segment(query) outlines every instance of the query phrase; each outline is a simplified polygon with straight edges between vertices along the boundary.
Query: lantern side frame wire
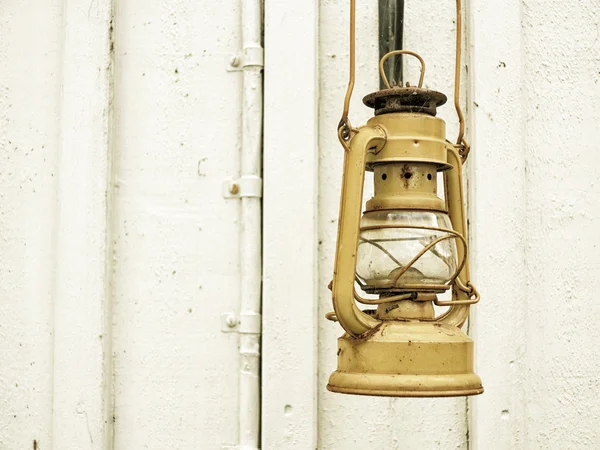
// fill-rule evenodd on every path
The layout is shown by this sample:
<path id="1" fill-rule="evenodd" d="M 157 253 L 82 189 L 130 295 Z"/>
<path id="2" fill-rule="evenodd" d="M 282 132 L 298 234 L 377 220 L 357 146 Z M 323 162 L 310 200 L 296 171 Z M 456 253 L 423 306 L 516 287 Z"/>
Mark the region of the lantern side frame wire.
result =
<path id="1" fill-rule="evenodd" d="M 361 188 L 353 195 L 357 195 L 355 201 L 361 203 L 364 186 L 364 169 L 366 162 L 366 156 L 369 151 L 385 146 L 387 139 L 387 133 L 384 127 L 376 125 L 350 131 L 350 142 L 345 139 L 343 129 L 338 127 L 338 137 L 345 151 L 344 172 L 343 186 L 347 186 L 348 182 L 346 178 L 357 177 L 354 181 Z M 462 277 L 469 281 L 468 259 L 468 252 L 463 248 L 459 253 L 462 263 L 462 267 L 452 284 L 453 296 L 452 301 L 442 301 L 435 298 L 434 303 L 439 306 L 450 306 L 449 310 L 434 320 L 438 322 L 444 322 L 458 327 L 462 326 L 467 319 L 470 305 L 477 303 L 480 299 L 479 294 L 470 281 L 463 282 Z M 447 192 L 446 201 L 450 217 L 458 231 L 452 230 L 453 234 L 460 235 L 466 244 L 467 239 L 460 231 L 466 234 L 466 220 L 464 216 L 464 199 L 462 185 L 462 162 L 457 146 L 448 141 L 446 147 L 449 160 L 455 160 L 451 170 L 444 172 L 445 191 Z M 365 313 L 356 307 L 353 301 L 351 307 L 336 301 L 337 296 L 334 281 L 330 285 L 333 291 L 334 309 L 344 306 L 346 320 L 352 321 L 343 326 L 350 335 L 358 336 L 374 328 L 381 321 Z M 338 225 L 338 239 L 344 226 L 341 219 L 346 208 L 346 202 L 343 189 L 340 208 L 340 221 Z M 339 314 L 335 312 L 325 314 L 329 320 L 338 320 Z M 346 172 L 352 166 L 352 172 L 360 167 L 360 171 L 350 177 Z M 356 290 L 354 286 L 349 294 L 355 301 L 357 296 Z M 423 286 L 415 285 L 405 285 L 405 289 L 417 289 Z M 354 254 L 354 272 L 352 276 L 353 284 L 356 276 L 356 263 Z M 337 262 L 339 256 L 336 252 L 336 268 L 340 268 Z M 356 247 L 358 244 L 358 227 L 356 234 Z M 442 290 L 447 290 L 447 285 L 440 285 Z M 386 297 L 387 302 L 394 301 L 394 298 Z M 352 138 L 361 136 L 357 141 Z M 430 289 L 437 287 L 429 285 Z M 334 278 L 340 274 L 334 274 Z M 338 253 L 340 248 L 338 244 Z"/>
<path id="2" fill-rule="evenodd" d="M 449 158 L 457 160 L 454 166 L 457 172 L 451 176 L 444 172 L 444 183 L 447 191 L 452 186 L 452 197 L 457 197 L 460 203 L 455 200 L 454 205 L 450 207 L 447 195 L 446 201 L 451 219 L 457 228 L 466 235 L 466 222 L 463 205 L 462 178 L 462 165 L 467 159 L 469 147 L 464 137 L 465 124 L 460 103 L 460 84 L 461 74 L 460 70 L 462 46 L 462 0 L 456 0 L 456 44 L 454 101 L 460 125 L 457 143 L 447 145 Z M 375 140 L 383 141 L 383 146 L 387 140 L 386 131 L 380 126 L 362 128 L 370 137 L 364 141 L 359 139 L 360 143 L 350 142 L 361 130 L 352 127 L 348 116 L 351 98 L 355 86 L 356 52 L 356 0 L 350 0 L 350 54 L 349 81 L 344 101 L 344 107 L 342 117 L 338 125 L 338 137 L 345 150 L 344 178 L 346 178 L 347 163 L 352 147 L 367 144 L 365 152 L 377 148 L 379 144 L 372 145 Z M 451 302 L 444 302 L 451 307 L 448 312 L 438 319 L 458 327 L 462 326 L 468 317 L 469 305 L 473 303 L 473 296 L 478 299 L 475 289 L 469 281 L 464 282 L 459 278 L 469 279 L 468 260 L 453 285 L 453 298 Z M 339 304 L 335 301 L 336 293 L 334 287 L 334 309 L 340 307 L 349 315 L 344 319 L 349 321 L 343 326 L 350 335 L 357 336 L 373 328 L 379 322 L 375 319 L 364 316 L 354 303 L 351 307 L 343 302 Z M 355 180 L 364 183 L 364 173 Z M 350 294 L 347 285 L 343 290 L 346 296 Z M 342 198 L 340 213 L 344 210 L 344 199 Z M 364 168 L 364 160 L 362 156 L 360 165 Z M 338 239 L 342 228 L 338 227 Z M 464 251 L 466 261 L 468 257 Z M 355 244 L 358 245 L 358 236 Z M 453 215 L 457 220 L 453 220 Z"/>
<path id="3" fill-rule="evenodd" d="M 385 146 L 387 139 L 387 134 L 383 127 L 377 126 L 365 126 L 358 129 L 338 127 L 338 138 L 344 150 L 344 164 L 338 226 L 338 242 L 334 265 L 334 280 L 330 283 L 332 294 L 334 314 L 344 329 L 352 336 L 359 336 L 372 330 L 381 324 L 380 320 L 360 310 L 354 301 L 354 281 L 356 273 L 356 250 L 358 242 L 361 203 L 364 191 L 364 182 L 367 152 Z M 345 242 L 354 242 L 349 246 L 339 246 L 339 239 Z M 350 218 L 354 224 L 345 224 Z M 345 197 L 351 197 L 351 202 Z M 347 209 L 352 210 L 347 214 Z"/>

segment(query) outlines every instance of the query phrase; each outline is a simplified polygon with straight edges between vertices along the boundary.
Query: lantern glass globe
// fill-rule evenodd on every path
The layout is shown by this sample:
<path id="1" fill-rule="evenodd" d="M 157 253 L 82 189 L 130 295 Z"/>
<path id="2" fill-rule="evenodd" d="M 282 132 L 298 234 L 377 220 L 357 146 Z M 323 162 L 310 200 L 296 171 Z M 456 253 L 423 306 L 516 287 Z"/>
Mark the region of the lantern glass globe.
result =
<path id="1" fill-rule="evenodd" d="M 385 210 L 367 212 L 362 216 L 357 258 L 357 276 L 364 285 L 366 291 L 379 291 L 387 289 L 398 290 L 403 285 L 439 285 L 448 283 L 455 274 L 458 264 L 456 237 L 445 230 L 452 230 L 450 219 L 446 213 L 429 211 Z M 442 237 L 447 237 L 430 248 L 399 277 L 399 272 L 428 245 Z"/>

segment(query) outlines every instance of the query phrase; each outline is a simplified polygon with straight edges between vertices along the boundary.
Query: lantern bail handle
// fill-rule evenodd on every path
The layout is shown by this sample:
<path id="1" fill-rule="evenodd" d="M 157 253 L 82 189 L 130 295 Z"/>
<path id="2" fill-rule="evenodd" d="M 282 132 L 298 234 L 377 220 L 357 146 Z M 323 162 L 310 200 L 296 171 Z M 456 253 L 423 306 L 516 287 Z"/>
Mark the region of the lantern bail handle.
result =
<path id="1" fill-rule="evenodd" d="M 379 64 L 379 68 L 380 74 L 385 85 L 388 89 L 392 88 L 389 83 L 388 79 L 385 73 L 384 64 L 389 57 L 396 55 L 400 55 L 405 54 L 413 56 L 418 59 L 421 65 L 420 77 L 418 84 L 418 88 L 422 88 L 426 69 L 425 60 L 417 53 L 412 51 L 406 50 L 397 50 L 386 53 L 381 59 Z M 410 86 L 407 82 L 407 87 Z"/>
<path id="2" fill-rule="evenodd" d="M 456 38 L 455 61 L 454 98 L 454 103 L 459 123 L 459 130 L 456 142 L 463 164 L 467 160 L 470 150 L 470 146 L 465 137 L 465 118 L 460 103 L 461 66 L 462 48 L 462 31 L 463 21 L 462 0 L 456 0 Z M 357 130 L 352 127 L 349 118 L 350 103 L 355 84 L 356 60 L 356 0 L 350 0 L 350 22 L 349 45 L 349 81 L 344 101 L 343 113 L 338 126 L 339 134 L 345 142 L 349 141 L 351 137 Z M 418 58 L 421 62 L 422 67 L 419 87 L 422 87 L 423 80 L 425 69 L 425 64 L 421 57 L 412 52 L 402 51 L 403 53 L 410 54 Z M 383 62 L 390 56 L 395 52 L 390 52 L 381 59 L 380 66 L 380 71 L 387 87 L 390 88 L 387 78 L 382 70 Z"/>
<path id="3" fill-rule="evenodd" d="M 348 142 L 352 135 L 353 130 L 349 120 L 349 115 L 350 103 L 355 83 L 355 79 L 356 51 L 355 47 L 356 43 L 355 35 L 356 29 L 356 0 L 350 0 L 350 25 L 349 60 L 349 80 L 345 97 L 342 116 L 338 125 L 338 134 L 343 142 Z"/>

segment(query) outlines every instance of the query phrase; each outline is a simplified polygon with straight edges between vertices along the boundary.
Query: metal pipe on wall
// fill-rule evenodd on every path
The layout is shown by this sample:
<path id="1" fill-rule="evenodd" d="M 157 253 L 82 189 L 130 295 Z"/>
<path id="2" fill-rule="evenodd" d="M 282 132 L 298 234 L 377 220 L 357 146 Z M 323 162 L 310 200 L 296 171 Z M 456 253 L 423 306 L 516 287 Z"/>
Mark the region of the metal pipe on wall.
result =
<path id="1" fill-rule="evenodd" d="M 262 260 L 262 202 L 260 196 L 245 196 L 241 195 L 241 234 L 240 238 L 241 292 L 240 321 L 240 390 L 239 421 L 240 431 L 239 448 L 243 450 L 259 449 L 260 432 L 260 371 Z M 262 167 L 263 70 L 262 27 L 262 0 L 244 0 L 242 4 L 243 82 L 242 139 L 241 164 L 242 180 L 260 182 Z"/>
<path id="2" fill-rule="evenodd" d="M 404 0 L 379 0 L 379 59 L 389 52 L 402 49 L 403 45 L 404 7 Z M 391 85 L 403 84 L 403 70 L 402 55 L 395 55 L 390 57 L 386 70 L 386 74 Z M 386 89 L 385 85 L 382 80 L 380 83 L 380 89 Z"/>

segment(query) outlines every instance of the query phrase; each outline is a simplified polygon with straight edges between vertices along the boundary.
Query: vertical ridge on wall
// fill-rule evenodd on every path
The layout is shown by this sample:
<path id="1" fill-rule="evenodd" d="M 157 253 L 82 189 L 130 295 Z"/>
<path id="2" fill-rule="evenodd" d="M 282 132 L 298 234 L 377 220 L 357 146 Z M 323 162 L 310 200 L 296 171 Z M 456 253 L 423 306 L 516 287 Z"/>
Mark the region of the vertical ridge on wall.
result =
<path id="1" fill-rule="evenodd" d="M 114 446 L 114 378 L 113 349 L 113 314 L 114 292 L 114 272 L 115 268 L 114 261 L 116 257 L 116 243 L 114 239 L 114 233 L 116 226 L 115 174 L 115 152 L 117 147 L 115 143 L 114 116 L 116 63 L 115 59 L 116 33 L 116 6 L 117 0 L 110 0 L 109 29 L 107 43 L 109 52 L 107 73 L 108 87 L 107 110 L 108 119 L 107 140 L 107 171 L 106 214 L 105 221 L 106 225 L 105 236 L 105 295 L 108 300 L 104 306 L 104 320 L 105 338 L 103 342 L 104 389 L 103 393 L 104 401 L 103 416 L 107 425 L 104 429 L 104 443 L 107 450 L 112 450 Z"/>
<path id="2" fill-rule="evenodd" d="M 528 286 L 526 277 L 527 229 L 525 222 L 527 213 L 526 150 L 525 130 L 526 116 L 523 82 L 522 1 L 510 0 L 502 3 L 489 2 L 473 4 L 472 14 L 473 30 L 473 96 L 470 105 L 474 122 L 473 133 L 473 150 L 470 157 L 470 186 L 473 274 L 475 283 L 481 293 L 482 301 L 473 308 L 473 335 L 476 345 L 476 368 L 483 381 L 485 393 L 471 401 L 475 430 L 471 435 L 472 449 L 503 448 L 526 448 L 526 404 L 524 400 L 527 372 L 526 349 L 527 338 L 525 325 L 528 296 Z"/>
<path id="3" fill-rule="evenodd" d="M 239 435 L 239 334 L 222 332 L 221 316 L 238 312 L 240 263 L 239 252 L 240 210 L 239 199 L 223 199 L 222 184 L 227 177 L 238 177 L 241 128 L 241 72 L 228 72 L 228 62 L 240 49 L 240 2 L 224 2 L 120 0 L 116 2 L 114 138 L 115 152 L 115 209 L 113 218 L 115 247 L 113 350 L 114 354 L 114 445 L 116 449 L 216 449 L 235 445 Z"/>
<path id="4" fill-rule="evenodd" d="M 64 1 L 63 18 L 62 92 L 60 119 L 60 144 L 58 164 L 58 189 L 55 275 L 54 324 L 53 448 L 57 449 L 68 448 L 111 448 L 109 428 L 113 425 L 108 416 L 110 409 L 110 343 L 111 339 L 110 296 L 107 276 L 110 248 L 110 227 L 108 221 L 110 205 L 110 124 L 112 60 L 111 55 L 112 2 L 107 0 L 93 2 L 75 1 Z"/>
<path id="5" fill-rule="evenodd" d="M 600 331 L 597 318 L 600 314 L 597 283 L 600 267 L 598 247 L 600 224 L 600 186 L 598 125 L 600 121 L 600 2 L 585 0 L 566 2 L 555 0 L 529 0 L 522 3 L 522 28 L 524 76 L 522 80 L 525 117 L 527 203 L 526 278 L 528 283 L 526 327 L 527 333 L 527 369 L 523 393 L 527 421 L 526 448 L 600 449 L 599 411 Z"/>
<path id="6" fill-rule="evenodd" d="M 34 441 L 42 448 L 51 448 L 52 432 L 52 330 L 54 247 L 57 154 L 59 145 L 59 103 L 61 80 L 61 18 L 62 0 L 45 1 L 23 0 L 16 2 L 0 1 L 0 152 L 0 353 L 2 360 L 0 371 L 0 449 L 32 449 Z"/>
<path id="7" fill-rule="evenodd" d="M 465 117 L 465 130 L 467 140 L 472 146 L 474 142 L 474 116 L 472 107 L 474 96 L 475 79 L 472 65 L 474 60 L 473 49 L 473 31 L 474 27 L 473 18 L 473 0 L 463 0 L 463 12 L 464 34 L 463 46 L 464 66 L 463 76 L 465 80 L 465 99 L 463 109 Z M 474 223 L 474 210 L 473 206 L 475 193 L 473 180 L 474 176 L 473 164 L 469 163 L 468 158 L 463 168 L 464 184 L 466 203 L 467 230 L 469 250 L 470 264 L 474 261 L 476 244 L 472 235 Z M 477 434 L 477 425 L 472 404 L 473 400 L 468 398 L 465 401 L 466 440 L 467 450 L 471 450 L 475 448 L 472 437 Z M 479 307 L 474 304 L 471 308 L 465 331 L 475 342 L 475 355 L 479 347 L 475 341 L 476 329 L 473 309 Z M 476 367 L 474 372 L 478 373 Z"/>
<path id="8" fill-rule="evenodd" d="M 263 253 L 264 257 L 262 393 L 262 448 L 288 450 L 314 449 L 317 441 L 317 390 L 325 387 L 316 385 L 318 363 L 316 355 L 318 346 L 316 277 L 317 265 L 317 197 L 318 157 L 317 148 L 319 95 L 317 77 L 317 47 L 318 1 L 294 2 L 265 0 L 265 88 Z"/>

